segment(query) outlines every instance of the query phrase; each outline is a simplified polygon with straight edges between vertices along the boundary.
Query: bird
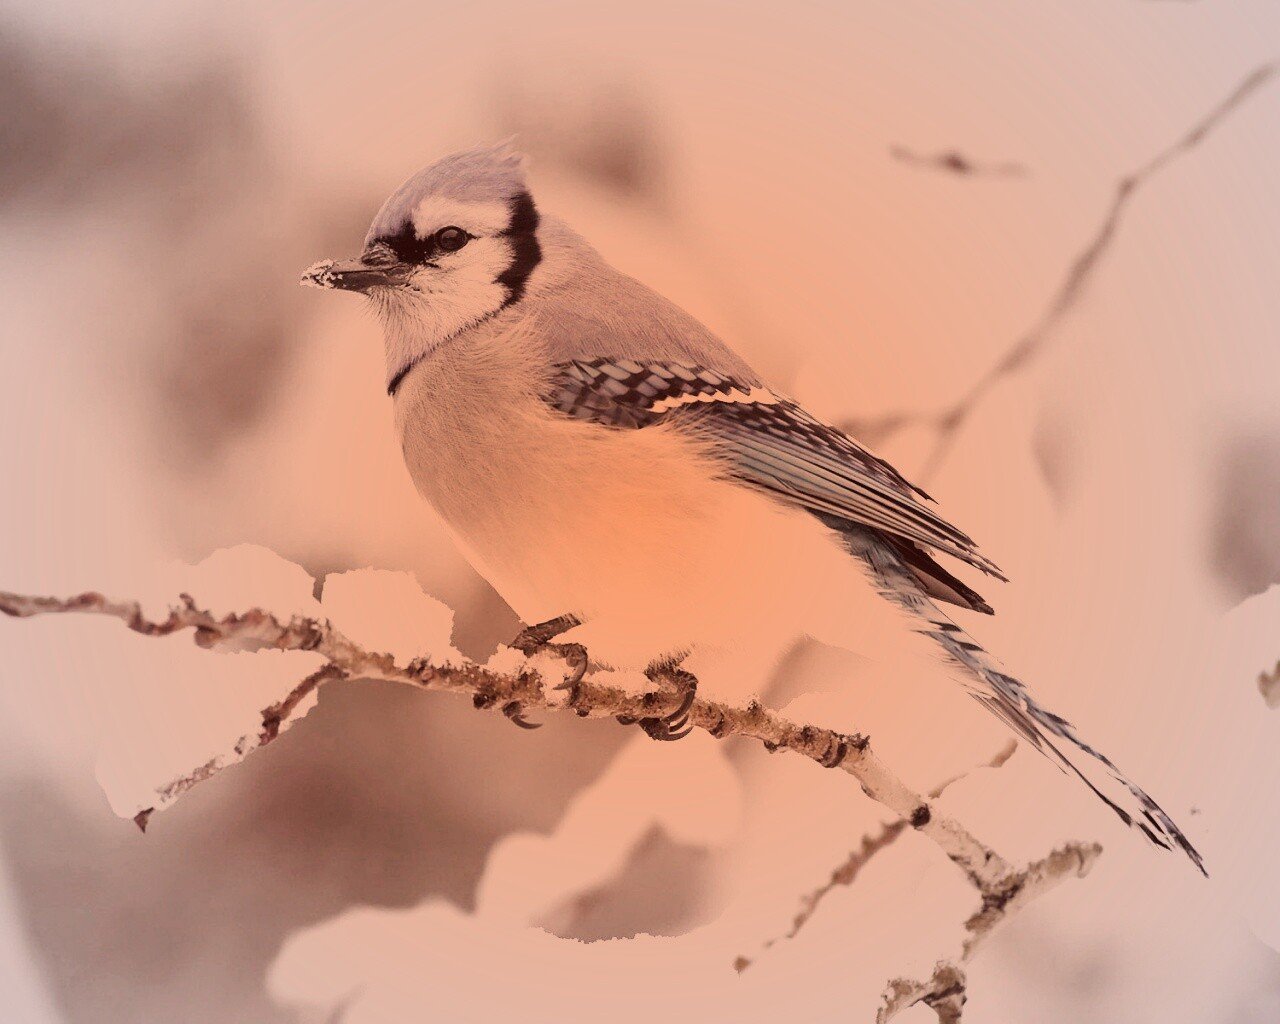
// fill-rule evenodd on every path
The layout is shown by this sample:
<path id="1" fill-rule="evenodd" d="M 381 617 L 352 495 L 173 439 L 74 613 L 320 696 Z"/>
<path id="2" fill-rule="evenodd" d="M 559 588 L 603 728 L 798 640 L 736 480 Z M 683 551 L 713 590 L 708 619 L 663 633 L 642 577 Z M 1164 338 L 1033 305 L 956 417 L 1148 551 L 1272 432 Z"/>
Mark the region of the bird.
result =
<path id="1" fill-rule="evenodd" d="M 992 605 L 941 563 L 948 557 L 1002 582 L 1007 578 L 968 535 L 944 518 L 929 495 L 855 439 L 768 385 L 733 349 L 680 307 L 614 267 L 564 221 L 541 210 L 530 191 L 528 161 L 509 140 L 448 155 L 410 177 L 380 206 L 357 258 L 318 261 L 303 274 L 302 284 L 364 295 L 383 329 L 387 393 L 408 472 L 470 562 L 529 627 L 521 636 L 531 649 L 560 633 L 603 663 L 618 667 L 673 663 L 699 650 L 731 650 L 760 639 L 803 633 L 854 651 L 865 643 L 927 644 L 980 704 L 1062 770 L 1078 778 L 1124 822 L 1159 847 L 1181 851 L 1204 873 L 1203 857 L 1161 807 L 1061 717 L 1041 705 L 943 606 L 991 615 Z M 684 735 L 665 720 L 651 723 L 655 739 Z"/>

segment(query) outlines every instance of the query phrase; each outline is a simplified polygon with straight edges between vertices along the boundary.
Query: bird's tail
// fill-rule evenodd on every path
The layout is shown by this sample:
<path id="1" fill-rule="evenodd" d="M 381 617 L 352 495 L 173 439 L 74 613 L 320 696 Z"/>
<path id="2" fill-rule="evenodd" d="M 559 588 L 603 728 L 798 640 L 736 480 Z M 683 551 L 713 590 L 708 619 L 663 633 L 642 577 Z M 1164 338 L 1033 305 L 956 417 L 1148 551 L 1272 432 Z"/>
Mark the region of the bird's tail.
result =
<path id="1" fill-rule="evenodd" d="M 1206 873 L 1201 856 L 1183 833 L 1151 797 L 1124 776 L 1111 760 L 1081 740 L 1070 723 L 1037 703 L 1020 681 L 1004 672 L 994 658 L 945 615 L 925 593 L 898 554 L 868 531 L 859 529 L 843 532 L 847 546 L 870 568 L 873 580 L 885 597 L 921 623 L 920 632 L 934 641 L 954 663 L 963 669 L 962 683 L 977 701 L 1067 773 L 1077 776 L 1128 825 L 1141 831 L 1153 843 L 1165 849 L 1181 849 L 1202 873 Z"/>

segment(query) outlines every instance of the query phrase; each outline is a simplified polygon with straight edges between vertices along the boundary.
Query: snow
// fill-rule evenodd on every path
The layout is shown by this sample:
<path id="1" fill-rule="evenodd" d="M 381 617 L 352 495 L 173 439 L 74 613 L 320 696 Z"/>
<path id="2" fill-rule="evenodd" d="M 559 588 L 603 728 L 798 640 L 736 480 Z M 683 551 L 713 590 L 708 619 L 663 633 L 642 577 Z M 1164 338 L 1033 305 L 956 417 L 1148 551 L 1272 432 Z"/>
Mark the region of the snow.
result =
<path id="1" fill-rule="evenodd" d="M 637 841 L 657 825 L 675 842 L 720 848 L 730 841 L 741 824 L 742 796 L 738 779 L 725 759 L 721 745 L 706 733 L 696 732 L 677 744 L 656 743 L 641 735 L 632 738 L 601 777 L 577 796 L 551 836 L 520 832 L 505 837 L 494 846 L 477 893 L 477 914 L 493 921 L 518 926 L 530 924 L 576 895 L 606 883 L 620 868 Z"/>
<path id="2" fill-rule="evenodd" d="M 412 573 L 367 568 L 326 575 L 322 595 L 324 613 L 340 631 L 366 650 L 389 653 L 402 665 L 419 656 L 440 663 L 462 663 L 465 659 L 451 644 L 454 614 L 443 602 L 425 593 Z"/>
<path id="3" fill-rule="evenodd" d="M 294 685 L 323 663 L 321 656 L 308 652 L 209 653 L 193 646 L 189 636 L 177 635 L 157 640 L 137 636 L 115 653 L 133 685 L 101 708 L 102 735 L 96 775 L 113 809 L 120 817 L 131 818 L 144 809 L 162 809 L 182 794 L 170 790 L 171 784 L 206 765 L 210 774 L 240 761 L 247 752 L 258 745 L 262 710 L 282 698 Z M 282 731 L 305 715 L 313 702 L 304 702 L 282 726 Z"/>

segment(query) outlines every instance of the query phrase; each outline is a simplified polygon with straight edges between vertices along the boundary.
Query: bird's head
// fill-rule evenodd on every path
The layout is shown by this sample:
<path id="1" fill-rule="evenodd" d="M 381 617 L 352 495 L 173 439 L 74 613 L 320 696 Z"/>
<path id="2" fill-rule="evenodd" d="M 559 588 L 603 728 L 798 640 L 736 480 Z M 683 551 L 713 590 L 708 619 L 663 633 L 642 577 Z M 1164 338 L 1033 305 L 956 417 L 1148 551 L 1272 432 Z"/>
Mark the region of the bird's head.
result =
<path id="1" fill-rule="evenodd" d="M 354 259 L 320 261 L 303 273 L 302 284 L 357 292 L 368 297 L 383 320 L 388 337 L 388 360 L 416 358 L 463 330 L 519 301 L 542 254 L 537 235 L 539 216 L 526 184 L 524 157 L 507 142 L 449 155 L 415 174 L 387 199 L 369 227 L 362 253 Z"/>

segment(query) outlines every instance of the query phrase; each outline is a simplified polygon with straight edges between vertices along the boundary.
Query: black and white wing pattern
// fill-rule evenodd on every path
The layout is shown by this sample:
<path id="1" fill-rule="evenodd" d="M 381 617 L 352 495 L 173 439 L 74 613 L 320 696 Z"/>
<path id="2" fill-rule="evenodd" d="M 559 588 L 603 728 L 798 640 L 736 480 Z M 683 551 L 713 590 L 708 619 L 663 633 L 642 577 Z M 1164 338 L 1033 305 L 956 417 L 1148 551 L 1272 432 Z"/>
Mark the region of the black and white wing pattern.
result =
<path id="1" fill-rule="evenodd" d="M 829 520 L 867 526 L 912 545 L 944 552 L 1003 580 L 1000 570 L 978 551 L 972 539 L 941 517 L 927 504 L 929 496 L 906 480 L 891 466 L 836 428 L 819 421 L 793 402 L 766 389 L 696 365 L 602 358 L 572 361 L 558 366 L 546 398 L 549 404 L 568 415 L 611 427 L 640 428 L 670 417 L 696 418 L 696 425 L 728 459 L 737 479 Z"/>

